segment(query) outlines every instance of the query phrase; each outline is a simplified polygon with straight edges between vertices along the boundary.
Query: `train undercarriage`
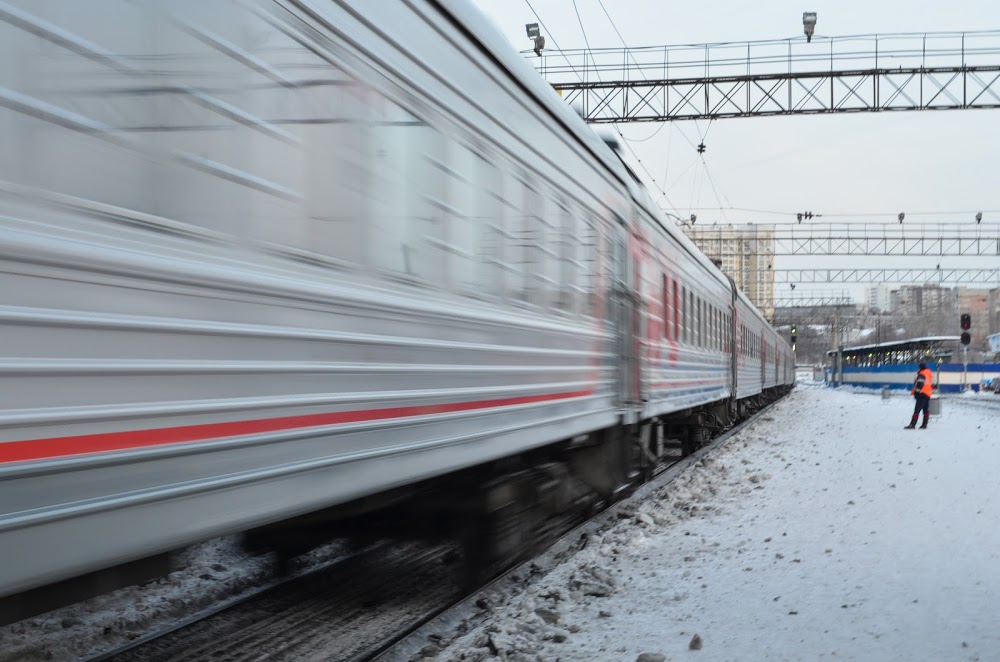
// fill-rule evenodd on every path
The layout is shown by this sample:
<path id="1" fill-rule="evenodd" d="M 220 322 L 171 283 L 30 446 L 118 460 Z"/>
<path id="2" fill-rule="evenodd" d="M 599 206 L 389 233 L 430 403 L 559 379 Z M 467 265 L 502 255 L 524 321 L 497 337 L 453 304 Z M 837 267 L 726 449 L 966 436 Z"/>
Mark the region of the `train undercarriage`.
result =
<path id="1" fill-rule="evenodd" d="M 243 540 L 250 551 L 273 553 L 280 572 L 293 569 L 295 557 L 333 539 L 348 539 L 355 547 L 386 539 L 452 541 L 461 549 L 461 581 L 468 589 L 479 585 L 487 578 L 546 547 L 574 523 L 582 521 L 628 495 L 655 475 L 659 468 L 692 454 L 709 443 L 712 439 L 788 393 L 792 387 L 783 385 L 738 401 L 727 400 L 628 425 L 602 430 L 444 477 L 249 531 Z"/>

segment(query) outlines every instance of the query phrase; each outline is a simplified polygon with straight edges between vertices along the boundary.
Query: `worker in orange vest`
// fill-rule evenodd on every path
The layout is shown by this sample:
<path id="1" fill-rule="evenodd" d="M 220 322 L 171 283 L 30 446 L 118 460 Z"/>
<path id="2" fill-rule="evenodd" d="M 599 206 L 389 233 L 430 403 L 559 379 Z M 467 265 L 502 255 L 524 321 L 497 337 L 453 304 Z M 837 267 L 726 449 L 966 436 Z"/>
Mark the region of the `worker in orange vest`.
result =
<path id="1" fill-rule="evenodd" d="M 918 418 L 920 412 L 923 411 L 923 421 L 921 425 L 921 429 L 926 429 L 928 424 L 929 416 L 929 402 L 933 386 L 933 374 L 925 363 L 920 363 L 918 367 L 919 372 L 912 389 L 911 394 L 915 397 L 916 401 L 914 412 L 910 424 L 904 429 L 915 429 Z"/>

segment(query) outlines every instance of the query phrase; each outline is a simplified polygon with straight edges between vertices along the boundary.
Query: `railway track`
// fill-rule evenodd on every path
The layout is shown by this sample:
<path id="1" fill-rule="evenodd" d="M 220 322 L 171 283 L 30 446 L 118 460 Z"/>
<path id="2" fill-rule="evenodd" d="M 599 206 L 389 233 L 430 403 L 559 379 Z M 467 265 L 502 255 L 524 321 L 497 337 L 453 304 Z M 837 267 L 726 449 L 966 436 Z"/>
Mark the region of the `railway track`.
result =
<path id="1" fill-rule="evenodd" d="M 275 582 L 250 595 L 246 595 L 116 649 L 88 658 L 88 662 L 174 662 L 212 659 L 220 661 L 275 659 L 301 660 L 360 659 L 384 640 L 386 628 L 412 627 L 434 609 L 434 605 L 449 604 L 460 596 L 451 559 L 456 556 L 452 547 L 411 544 L 381 544 L 288 580 Z"/>
<path id="2" fill-rule="evenodd" d="M 295 577 L 275 581 L 247 595 L 225 602 L 119 647 L 85 659 L 90 662 L 192 662 L 196 661 L 239 662 L 253 660 L 293 660 L 300 662 L 339 660 L 402 660 L 397 649 L 406 642 L 421 642 L 420 633 L 442 615 L 469 602 L 470 593 L 460 590 L 456 565 L 458 553 L 451 544 L 381 543 Z M 653 478 L 637 489 L 632 499 L 662 487 L 711 448 L 718 447 L 770 408 L 766 407 L 746 421 L 715 438 L 708 446 L 688 457 L 660 465 Z M 614 517 L 613 512 L 631 501 L 627 499 L 586 521 L 568 518 L 560 532 L 550 538 L 552 544 L 576 538 L 583 527 L 603 517 Z M 501 581 L 523 568 L 523 562 L 475 590 L 473 594 Z"/>
<path id="3" fill-rule="evenodd" d="M 995 411 L 1000 412 L 1000 395 L 995 395 L 991 398 L 986 396 L 982 396 L 975 398 L 971 398 L 960 396 L 949 396 L 946 401 L 949 405 L 953 404 L 988 409 Z"/>

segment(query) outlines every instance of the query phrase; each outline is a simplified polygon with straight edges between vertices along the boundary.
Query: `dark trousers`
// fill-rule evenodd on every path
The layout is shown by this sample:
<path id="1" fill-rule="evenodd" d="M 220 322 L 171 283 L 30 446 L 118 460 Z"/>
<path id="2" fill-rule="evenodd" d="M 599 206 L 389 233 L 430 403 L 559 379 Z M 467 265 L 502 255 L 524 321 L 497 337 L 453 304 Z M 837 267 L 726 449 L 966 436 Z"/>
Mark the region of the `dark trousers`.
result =
<path id="1" fill-rule="evenodd" d="M 919 393 L 915 395 L 916 402 L 914 412 L 910 423 L 915 425 L 921 410 L 923 413 L 923 425 L 927 424 L 929 417 L 929 402 L 930 398 L 927 394 Z"/>

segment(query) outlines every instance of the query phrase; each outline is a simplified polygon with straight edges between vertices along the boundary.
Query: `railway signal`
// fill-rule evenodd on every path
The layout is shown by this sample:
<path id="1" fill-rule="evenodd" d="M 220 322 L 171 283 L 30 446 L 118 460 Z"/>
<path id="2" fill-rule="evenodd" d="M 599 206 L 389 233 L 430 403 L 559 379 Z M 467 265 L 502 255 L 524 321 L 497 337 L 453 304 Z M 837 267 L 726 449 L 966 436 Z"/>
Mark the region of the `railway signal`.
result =
<path id="1" fill-rule="evenodd" d="M 792 351 L 794 352 L 796 351 L 797 337 L 797 327 L 792 324 L 790 334 Z"/>
<path id="2" fill-rule="evenodd" d="M 963 332 L 961 335 L 961 345 L 969 345 L 971 341 L 971 335 L 969 332 L 971 328 L 971 315 L 968 313 L 962 313 L 960 319 L 960 325 Z"/>
<path id="3" fill-rule="evenodd" d="M 972 340 L 972 335 L 968 332 L 972 327 L 972 316 L 968 313 L 963 313 L 960 322 L 962 326 L 962 345 L 968 345 Z"/>

